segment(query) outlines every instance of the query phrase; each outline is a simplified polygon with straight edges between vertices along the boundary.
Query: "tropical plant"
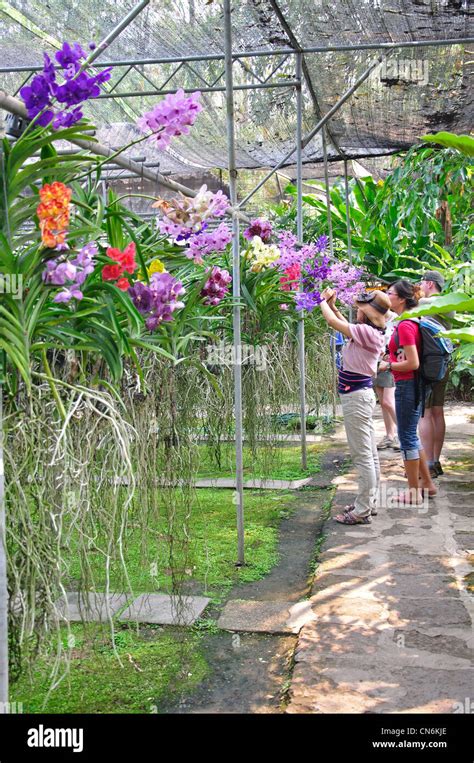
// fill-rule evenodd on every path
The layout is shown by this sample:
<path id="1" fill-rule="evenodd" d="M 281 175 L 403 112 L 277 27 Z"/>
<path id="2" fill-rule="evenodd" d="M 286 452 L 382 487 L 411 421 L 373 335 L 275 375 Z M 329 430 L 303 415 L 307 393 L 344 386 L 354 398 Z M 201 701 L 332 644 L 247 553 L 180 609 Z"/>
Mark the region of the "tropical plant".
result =
<path id="1" fill-rule="evenodd" d="M 468 135 L 458 135 L 447 132 L 439 132 L 435 134 L 429 134 L 422 136 L 421 140 L 425 142 L 438 144 L 448 148 L 456 149 L 466 156 L 474 157 L 474 138 Z"/>
<path id="2" fill-rule="evenodd" d="M 349 182 L 349 216 L 351 235 L 351 247 L 354 263 L 361 265 L 376 276 L 389 281 L 399 277 L 411 277 L 430 266 L 446 269 L 454 262 L 470 260 L 470 248 L 474 235 L 474 215 L 472 209 L 473 166 L 470 157 L 453 148 L 444 149 L 415 146 L 402 157 L 385 181 L 380 180 L 376 183 L 371 176 L 353 178 Z M 311 241 L 323 233 L 328 234 L 327 202 L 324 184 L 312 180 L 315 191 L 302 197 L 309 213 L 305 216 L 305 241 Z M 330 190 L 330 211 L 336 254 L 347 257 L 348 243 L 345 191 L 343 181 L 338 179 Z M 281 205 L 275 209 L 278 224 L 287 224 L 294 219 L 294 208 L 284 209 Z M 289 186 L 286 192 L 296 195 L 295 186 Z"/>

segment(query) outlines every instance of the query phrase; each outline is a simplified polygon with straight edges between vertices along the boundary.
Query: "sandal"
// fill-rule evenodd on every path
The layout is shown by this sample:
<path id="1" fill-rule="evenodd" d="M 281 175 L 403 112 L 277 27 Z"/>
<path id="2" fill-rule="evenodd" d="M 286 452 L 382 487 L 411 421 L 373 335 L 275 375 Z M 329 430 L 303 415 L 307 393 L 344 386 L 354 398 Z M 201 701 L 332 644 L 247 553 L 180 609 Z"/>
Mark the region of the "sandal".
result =
<path id="1" fill-rule="evenodd" d="M 342 524 L 349 525 L 355 525 L 359 524 L 366 525 L 371 524 L 371 520 L 370 517 L 359 517 L 352 511 L 345 512 L 347 513 L 337 515 L 334 517 L 335 521 Z"/>
<path id="2" fill-rule="evenodd" d="M 350 504 L 346 506 L 345 506 L 342 513 L 346 514 L 355 510 L 355 504 Z M 371 516 L 376 516 L 378 513 L 378 509 L 375 507 L 371 509 Z"/>
<path id="3" fill-rule="evenodd" d="M 350 505 L 346 505 L 343 509 L 343 513 L 346 514 L 355 510 L 355 504 L 348 504 Z"/>

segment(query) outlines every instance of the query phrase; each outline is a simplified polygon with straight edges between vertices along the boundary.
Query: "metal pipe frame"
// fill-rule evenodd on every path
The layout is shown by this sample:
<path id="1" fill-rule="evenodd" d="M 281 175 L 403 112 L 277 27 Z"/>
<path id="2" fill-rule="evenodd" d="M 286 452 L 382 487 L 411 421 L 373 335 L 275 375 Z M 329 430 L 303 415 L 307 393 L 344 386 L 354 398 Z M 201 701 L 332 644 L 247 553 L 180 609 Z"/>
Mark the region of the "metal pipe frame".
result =
<path id="1" fill-rule="evenodd" d="M 148 97 L 151 96 L 172 94 L 176 93 L 176 88 L 164 90 L 158 88 L 154 90 L 122 92 L 114 93 L 116 92 L 104 93 L 96 97 L 94 100 L 121 98 Z M 234 85 L 233 90 L 238 91 L 278 88 L 293 87 L 298 83 L 294 80 L 286 80 L 281 82 L 269 83 L 254 83 L 243 85 Z M 226 86 L 208 86 L 203 87 L 198 87 L 199 91 L 203 93 L 226 92 Z M 180 88 L 186 93 L 191 93 L 195 92 L 197 88 Z"/>
<path id="2" fill-rule="evenodd" d="M 240 306 L 241 291 L 240 282 L 240 257 L 239 220 L 236 213 L 237 207 L 237 175 L 235 146 L 233 80 L 231 0 L 224 0 L 224 38 L 226 55 L 225 60 L 226 102 L 229 179 L 230 197 L 232 208 L 232 221 L 233 237 L 232 241 L 233 263 L 233 349 L 235 424 L 236 437 L 235 441 L 236 473 L 236 490 L 235 497 L 237 517 L 238 552 L 237 564 L 241 567 L 245 562 L 244 535 L 243 457 L 242 379 L 241 315 Z"/>
<path id="3" fill-rule="evenodd" d="M 344 160 L 344 172 L 345 194 L 346 219 L 347 239 L 347 248 L 349 259 L 349 263 L 351 267 L 353 260 L 352 255 L 351 228 L 350 214 L 349 195 L 348 170 L 348 164 L 347 160 Z M 353 309 L 351 305 L 349 308 L 349 319 L 352 323 L 353 315 Z"/>
<path id="4" fill-rule="evenodd" d="M 146 178 L 173 191 L 180 192 L 188 196 L 195 197 L 198 191 L 189 188 L 167 178 L 160 173 L 149 170 L 141 164 L 121 156 L 115 156 L 116 151 L 101 144 L 86 140 L 78 139 L 68 141 L 71 143 L 94 154 L 112 158 L 113 163 L 131 172 L 136 176 Z M 21 101 L 6 94 L 4 91 L 0 90 L 0 108 L 27 119 L 27 113 L 26 109 Z"/>
<path id="5" fill-rule="evenodd" d="M 298 52 L 292 48 L 280 48 L 272 50 L 263 50 L 236 52 L 232 53 L 232 60 L 257 57 L 289 55 L 295 55 L 299 52 L 305 54 L 339 52 L 355 52 L 367 50 L 392 50 L 408 48 L 434 47 L 470 44 L 474 43 L 474 37 L 455 39 L 451 38 L 439 40 L 413 41 L 377 43 L 364 43 L 353 45 L 314 46 L 301 48 Z M 151 65 L 186 62 L 216 61 L 225 60 L 225 54 L 195 54 L 187 56 L 177 56 L 137 59 L 130 59 L 93 63 L 96 68 L 144 65 Z M 43 66 L 22 66 L 13 67 L 0 67 L 0 73 L 28 72 L 41 71 Z"/>
<path id="6" fill-rule="evenodd" d="M 330 190 L 328 168 L 327 145 L 326 134 L 326 125 L 322 130 L 322 139 L 324 170 L 324 176 L 326 195 L 327 214 L 329 238 L 330 254 L 332 259 L 334 256 L 334 250 L 333 233 L 331 209 L 331 205 Z M 337 384 L 336 353 L 336 336 L 337 332 L 334 330 L 330 333 L 332 365 L 332 400 L 333 418 L 337 417 L 336 416 Z"/>
<path id="7" fill-rule="evenodd" d="M 296 57 L 296 78 L 297 82 L 296 91 L 297 120 L 296 131 L 297 167 L 297 240 L 299 245 L 303 245 L 303 218 L 302 195 L 302 58 L 302 54 L 298 53 Z M 306 414 L 306 401 L 305 378 L 306 369 L 305 356 L 305 337 L 304 312 L 301 311 L 298 318 L 297 330 L 298 342 L 299 375 L 300 411 L 301 453 L 302 470 L 307 470 Z"/>
<path id="8" fill-rule="evenodd" d="M 380 55 L 363 73 L 353 85 L 341 97 L 336 103 L 308 134 L 302 140 L 302 148 L 306 147 L 312 139 L 359 87 L 370 75 L 373 70 L 382 62 L 384 56 Z M 297 150 L 297 146 L 295 146 L 255 187 L 238 205 L 243 208 L 248 201 L 267 181 L 279 169 L 280 169 Z"/>
<path id="9" fill-rule="evenodd" d="M 303 234 L 302 219 L 302 150 L 364 81 L 383 59 L 382 53 L 366 70 L 357 81 L 339 100 L 306 137 L 302 138 L 302 105 L 301 70 L 303 54 L 372 50 L 391 51 L 399 49 L 474 44 L 474 38 L 454 39 L 308 47 L 297 50 L 290 48 L 271 50 L 232 52 L 231 0 L 224 0 L 224 54 L 199 55 L 118 61 L 95 63 L 96 59 L 150 1 L 142 0 L 105 39 L 85 62 L 86 67 L 93 62 L 95 67 L 113 67 L 223 60 L 225 64 L 226 83 L 224 87 L 201 88 L 203 92 L 226 92 L 228 147 L 232 223 L 233 231 L 233 276 L 234 380 L 235 413 L 236 423 L 236 460 L 238 564 L 244 564 L 244 548 L 242 407 L 240 285 L 239 210 L 296 151 L 297 155 L 297 216 L 298 242 L 302 243 Z M 297 100 L 297 137 L 295 147 L 239 204 L 237 198 L 237 178 L 234 125 L 234 90 L 253 90 L 296 86 Z M 297 80 L 273 84 L 268 82 L 234 86 L 232 66 L 234 60 L 257 57 L 296 55 Z M 159 172 L 152 172 L 142 165 L 120 156 L 114 156 L 113 163 L 131 172 L 133 176 L 143 177 L 172 190 L 194 197 L 197 192 L 166 178 Z M 306 443 L 304 376 L 304 324 L 302 320 L 298 327 L 299 342 L 302 461 L 305 469 Z M 0 107 L 26 118 L 26 110 L 21 102 L 0 90 Z M 99 155 L 112 157 L 114 150 L 86 140 L 76 140 L 71 143 Z M 176 92 L 172 90 L 103 94 L 100 98 L 125 98 Z M 0 67 L 0 73 L 41 71 L 42 67 L 21 66 L 17 67 Z M 347 206 L 348 198 L 347 160 L 344 160 L 349 254 L 352 262 L 352 251 L 350 247 L 350 223 Z M 327 153 L 324 149 L 325 173 L 327 177 Z M 0 473 L 0 490 L 1 494 L 3 473 Z"/>

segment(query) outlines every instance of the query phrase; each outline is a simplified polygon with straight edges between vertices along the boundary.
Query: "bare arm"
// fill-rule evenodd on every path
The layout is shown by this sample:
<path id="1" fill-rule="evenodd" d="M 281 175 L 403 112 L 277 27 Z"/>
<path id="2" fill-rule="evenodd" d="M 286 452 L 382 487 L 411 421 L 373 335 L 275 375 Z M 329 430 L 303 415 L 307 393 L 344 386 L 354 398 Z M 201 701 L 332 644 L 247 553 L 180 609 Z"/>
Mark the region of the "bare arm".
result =
<path id="1" fill-rule="evenodd" d="M 330 327 L 342 333 L 351 339 L 351 335 L 348 321 L 341 316 L 340 319 L 324 299 L 320 304 L 321 312 L 324 318 Z"/>
<path id="2" fill-rule="evenodd" d="M 346 318 L 337 308 L 334 301 L 329 305 L 338 319 L 348 324 L 349 322 Z"/>
<path id="3" fill-rule="evenodd" d="M 405 372 L 417 370 L 420 364 L 417 349 L 415 345 L 402 346 L 407 360 L 402 361 L 392 362 L 391 365 L 392 370 L 400 372 Z M 378 371 L 384 371 L 389 367 L 387 362 L 384 361 L 379 364 Z"/>
<path id="4" fill-rule="evenodd" d="M 330 288 L 326 288 L 321 295 L 333 312 L 338 319 L 348 324 L 348 322 L 344 315 L 337 309 L 336 304 L 336 291 Z"/>

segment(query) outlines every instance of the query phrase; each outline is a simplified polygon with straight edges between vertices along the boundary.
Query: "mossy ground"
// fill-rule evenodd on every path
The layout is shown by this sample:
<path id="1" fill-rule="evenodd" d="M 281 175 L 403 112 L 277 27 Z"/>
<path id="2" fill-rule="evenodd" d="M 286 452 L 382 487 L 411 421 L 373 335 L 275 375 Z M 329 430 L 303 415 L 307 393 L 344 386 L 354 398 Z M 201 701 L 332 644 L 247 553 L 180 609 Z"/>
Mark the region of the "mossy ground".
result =
<path id="1" fill-rule="evenodd" d="M 10 702 L 21 703 L 23 713 L 156 713 L 162 699 L 190 692 L 204 679 L 208 670 L 206 660 L 199 647 L 201 635 L 191 630 L 185 633 L 182 629 L 144 627 L 137 633 L 135 627 L 123 626 L 115 634 L 115 645 L 121 664 L 113 650 L 110 627 L 100 624 L 73 624 L 69 635 L 63 630 L 64 646 L 70 645 L 70 670 L 57 688 L 47 696 L 51 681 L 52 658 L 43 657 L 36 660 L 29 674 L 25 673 L 11 688 Z M 63 663 L 59 675 L 64 674 Z"/>
<path id="2" fill-rule="evenodd" d="M 128 530 L 123 541 L 124 555 L 130 588 L 117 554 L 110 567 L 110 591 L 129 591 L 131 586 L 133 593 L 156 592 L 168 593 L 178 585 L 218 600 L 224 590 L 235 583 L 256 580 L 268 573 L 277 562 L 278 527 L 281 520 L 291 512 L 295 494 L 288 491 L 270 491 L 246 490 L 244 497 L 246 565 L 236 568 L 237 543 L 235 491 L 225 489 L 198 489 L 193 495 L 191 508 L 187 520 L 186 534 L 183 530 L 181 507 L 172 520 L 167 506 L 160 507 L 157 518 L 145 538 L 137 527 Z M 101 552 L 91 550 L 88 561 L 91 575 L 91 589 L 98 591 L 105 590 L 106 579 L 104 558 Z M 72 549 L 69 578 L 66 582 L 67 589 L 74 590 L 78 587 L 80 578 L 80 564 Z M 169 540 L 174 531 L 172 549 Z M 96 545 L 101 545 L 98 537 Z"/>
<path id="3" fill-rule="evenodd" d="M 255 452 L 250 447 L 244 447 L 243 456 L 244 478 L 288 479 L 300 479 L 314 474 L 320 471 L 320 455 L 327 447 L 322 444 L 310 444 L 307 448 L 307 469 L 302 469 L 301 462 L 301 449 L 299 445 L 287 446 L 282 447 L 276 446 L 270 450 L 262 447 Z M 219 462 L 217 458 L 217 454 L 211 446 L 205 445 L 200 446 L 200 465 L 197 475 L 199 479 L 218 477 L 233 477 L 235 473 L 235 443 L 222 443 L 219 450 Z"/>
<path id="4" fill-rule="evenodd" d="M 35 659 L 32 670 L 12 686 L 10 701 L 22 703 L 24 713 L 136 713 L 159 712 L 160 701 L 189 694 L 202 682 L 208 671 L 205 652 L 200 646 L 204 636 L 216 628 L 214 620 L 207 615 L 192 628 L 142 627 L 116 624 L 115 643 L 122 665 L 118 661 L 112 646 L 110 625 L 106 624 L 72 624 L 69 638 L 66 628 L 61 631 L 65 647 L 69 646 L 70 669 L 68 675 L 47 699 L 56 645 L 51 641 L 49 654 L 45 653 Z M 175 545 L 173 563 L 182 570 L 184 583 L 190 585 L 192 591 L 210 596 L 213 605 L 219 604 L 234 583 L 254 581 L 263 577 L 278 563 L 277 547 L 280 521 L 293 511 L 294 494 L 287 491 L 245 491 L 245 518 L 246 566 L 235 567 L 237 541 L 234 490 L 196 490 L 188 525 L 189 543 Z M 133 592 L 170 592 L 174 572 L 170 569 L 169 520 L 164 509 L 153 535 L 148 534 L 144 549 L 139 529 L 131 529 L 124 540 L 125 560 Z M 93 590 L 105 590 L 105 566 L 102 554 L 91 552 L 89 560 L 94 581 Z M 122 566 L 116 559 L 110 569 L 110 591 L 127 591 Z M 71 546 L 70 577 L 65 583 L 69 590 L 78 588 L 80 565 Z"/>

